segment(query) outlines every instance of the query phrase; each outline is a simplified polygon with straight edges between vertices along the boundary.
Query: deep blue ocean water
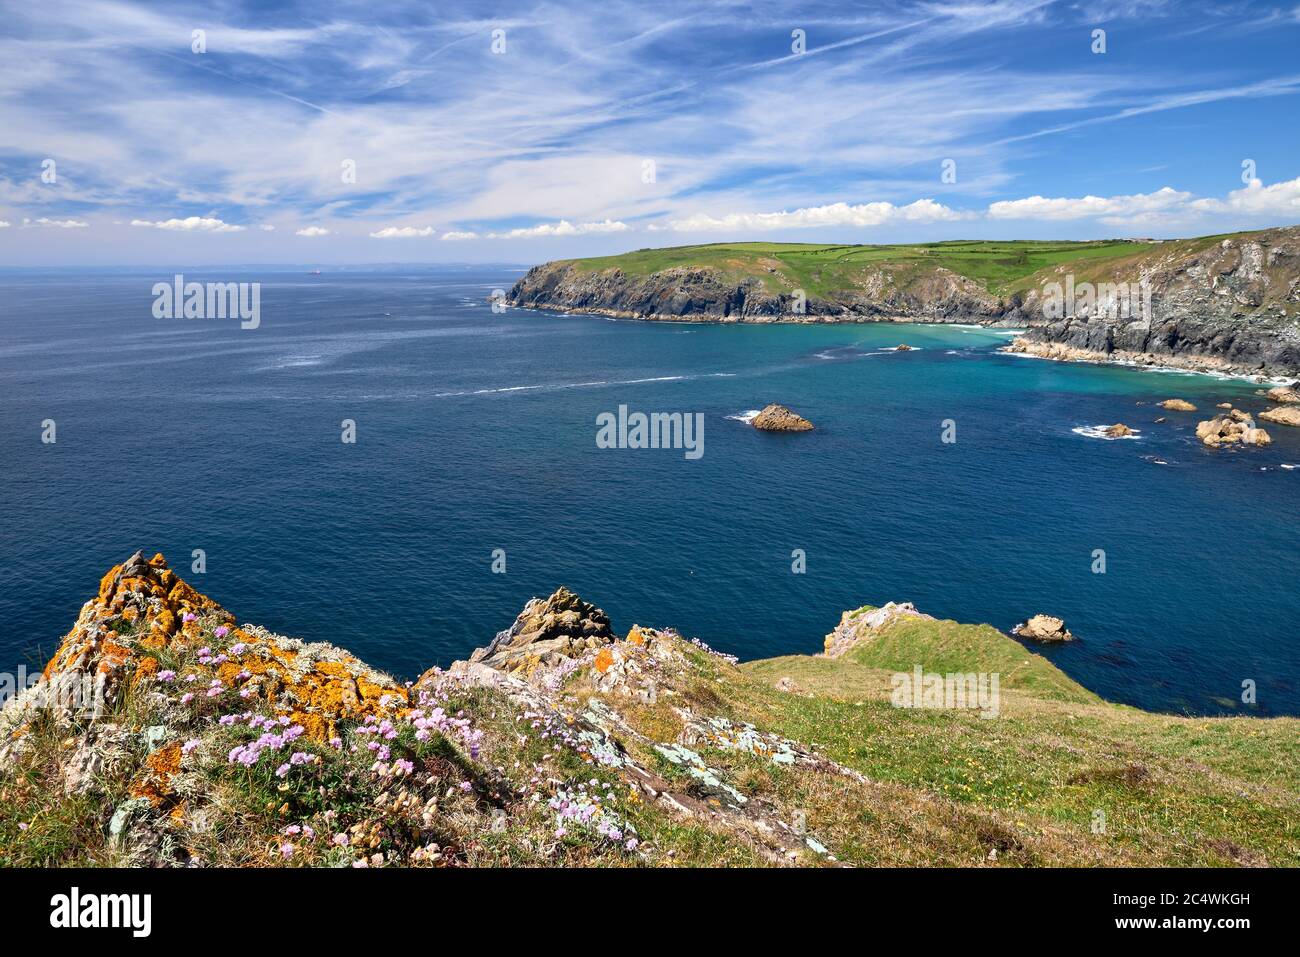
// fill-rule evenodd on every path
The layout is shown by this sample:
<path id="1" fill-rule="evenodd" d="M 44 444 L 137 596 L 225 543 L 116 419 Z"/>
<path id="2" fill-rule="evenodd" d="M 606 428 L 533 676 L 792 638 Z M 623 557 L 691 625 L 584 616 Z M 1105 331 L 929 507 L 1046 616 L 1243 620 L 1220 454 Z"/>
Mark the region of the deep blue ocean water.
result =
<path id="1" fill-rule="evenodd" d="M 151 286 L 172 273 L 0 275 L 0 671 L 42 664 L 107 569 L 139 548 L 164 552 L 179 573 L 246 621 L 310 640 L 329 640 L 404 678 L 464 656 L 510 622 L 526 599 L 565 584 L 606 609 L 620 631 L 635 623 L 674 627 L 743 658 L 816 651 L 845 608 L 905 599 L 932 614 L 1007 628 L 1037 611 L 1062 616 L 1081 641 L 1042 651 L 1083 684 L 1113 700 L 1178 712 L 1238 712 L 1243 679 L 1257 682 L 1260 714 L 1300 714 L 1300 643 L 1297 639 L 1300 468 L 1300 430 L 1271 425 L 1272 448 L 1213 453 L 1194 442 L 1195 415 L 1162 412 L 1152 404 L 1170 396 L 1263 409 L 1254 384 L 1198 376 L 1050 362 L 997 354 L 1007 335 L 986 330 L 915 325 L 743 326 L 650 323 L 489 308 L 485 297 L 515 280 L 517 269 L 409 269 L 383 272 L 205 274 L 186 269 L 187 280 L 262 281 L 261 326 L 153 318 Z M 678 450 L 597 449 L 596 417 L 623 404 L 632 410 L 704 413 L 704 457 L 691 461 Z M 818 424 L 809 435 L 766 435 L 731 417 L 773 401 L 788 404 Z M 1142 430 L 1138 440 L 1104 441 L 1071 430 L 1120 421 Z M 357 421 L 357 444 L 340 442 L 342 419 Z M 57 443 L 41 444 L 42 420 L 57 421 Z M 940 442 L 943 419 L 956 420 L 957 443 Z M 208 570 L 191 574 L 190 553 L 203 548 Z M 495 548 L 506 549 L 507 574 L 491 572 Z M 792 574 L 792 550 L 805 550 L 807 573 Z M 1091 572 L 1097 548 L 1106 550 L 1107 573 Z M 917 352 L 882 351 L 905 341 Z"/>

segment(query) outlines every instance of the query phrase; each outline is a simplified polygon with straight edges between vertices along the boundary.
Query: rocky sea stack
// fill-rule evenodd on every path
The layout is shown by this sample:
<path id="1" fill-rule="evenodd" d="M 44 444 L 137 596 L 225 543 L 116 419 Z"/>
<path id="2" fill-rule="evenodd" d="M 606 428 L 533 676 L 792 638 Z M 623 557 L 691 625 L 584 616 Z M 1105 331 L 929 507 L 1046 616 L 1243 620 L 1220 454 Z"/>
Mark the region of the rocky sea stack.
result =
<path id="1" fill-rule="evenodd" d="M 790 432 L 811 431 L 814 427 L 813 423 L 783 405 L 775 404 L 769 404 L 754 417 L 751 423 L 755 428 L 765 431 Z"/>
<path id="2" fill-rule="evenodd" d="M 1044 643 L 1058 643 L 1074 640 L 1074 636 L 1066 627 L 1062 619 L 1042 614 L 1037 614 L 1012 629 L 1012 635 Z"/>

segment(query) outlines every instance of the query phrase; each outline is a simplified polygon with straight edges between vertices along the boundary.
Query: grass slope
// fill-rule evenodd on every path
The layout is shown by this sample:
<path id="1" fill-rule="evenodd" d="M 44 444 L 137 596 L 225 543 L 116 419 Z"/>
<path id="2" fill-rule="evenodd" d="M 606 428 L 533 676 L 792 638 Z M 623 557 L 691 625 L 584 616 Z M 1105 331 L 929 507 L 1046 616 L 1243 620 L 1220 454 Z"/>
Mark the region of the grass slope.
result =
<path id="1" fill-rule="evenodd" d="M 1188 718 L 1151 713 L 1102 701 L 1046 661 L 988 626 L 904 620 L 887 627 L 876 640 L 852 650 L 841 660 L 795 656 L 746 663 L 739 669 L 756 683 L 752 705 L 778 733 L 819 743 L 827 755 L 871 777 L 994 812 L 1015 833 L 1030 834 L 1061 826 L 1128 860 L 1150 864 L 1300 864 L 1300 722 L 1294 719 Z M 889 701 L 891 674 L 919 662 L 929 671 L 981 671 L 1002 673 L 1002 708 L 1000 717 L 986 720 L 973 711 L 897 709 Z M 792 680 L 799 693 L 768 691 L 781 677 Z"/>
<path id="2" fill-rule="evenodd" d="M 853 288 L 866 273 L 885 266 L 905 280 L 940 266 L 978 282 L 993 295 L 1008 296 L 1035 286 L 1035 275 L 1070 262 L 1078 274 L 1106 263 L 1109 276 L 1125 260 L 1137 261 L 1156 251 L 1161 255 L 1193 252 L 1222 240 L 1222 235 L 1164 242 L 1115 241 L 966 241 L 889 245 L 836 245 L 750 242 L 725 243 L 638 250 L 627 254 L 564 261 L 590 273 L 617 268 L 631 276 L 645 276 L 675 267 L 706 267 L 715 269 L 731 281 L 757 276 L 771 293 L 797 286 L 819 296 Z"/>

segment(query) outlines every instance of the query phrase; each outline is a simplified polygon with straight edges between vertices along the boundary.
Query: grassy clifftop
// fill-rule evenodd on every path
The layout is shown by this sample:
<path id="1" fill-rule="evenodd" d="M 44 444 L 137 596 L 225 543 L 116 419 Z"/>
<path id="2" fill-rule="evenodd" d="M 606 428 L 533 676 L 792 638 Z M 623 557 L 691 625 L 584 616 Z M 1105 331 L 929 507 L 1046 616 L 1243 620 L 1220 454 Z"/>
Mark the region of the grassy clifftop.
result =
<path id="1" fill-rule="evenodd" d="M 565 591 L 530 603 L 512 626 L 469 661 L 405 684 L 383 676 L 332 644 L 306 644 L 245 624 L 179 580 L 162 559 L 136 557 L 109 572 L 46 670 L 45 680 L 0 711 L 0 864 L 374 866 L 1167 865 L 1300 864 L 1300 720 L 1200 719 L 1151 714 L 1101 701 L 1023 645 L 985 625 L 850 612 L 834 634 L 851 638 L 830 656 L 792 656 L 740 664 L 674 632 L 635 626 L 616 633 L 600 610 Z M 919 664 L 927 672 L 993 672 L 1002 679 L 995 717 L 964 708 L 896 707 L 890 687 Z M 68 682 L 94 690 L 89 701 L 50 695 Z"/>
<path id="2" fill-rule="evenodd" d="M 769 292 L 778 293 L 794 286 L 820 296 L 857 289 L 868 274 L 885 266 L 902 273 L 923 273 L 939 266 L 978 282 L 992 295 L 1007 296 L 1033 287 L 1037 272 L 1070 263 L 1080 271 L 1099 264 L 1135 259 L 1157 251 L 1162 255 L 1191 253 L 1213 245 L 1225 237 L 1206 237 L 1168 242 L 1114 241 L 1077 242 L 1061 241 L 958 241 L 922 244 L 880 245 L 835 245 L 784 243 L 725 243 L 640 250 L 620 255 L 563 261 L 586 273 L 616 268 L 631 276 L 647 276 L 673 268 L 698 267 L 718 270 L 728 281 L 740 282 L 749 277 L 757 278 Z"/>

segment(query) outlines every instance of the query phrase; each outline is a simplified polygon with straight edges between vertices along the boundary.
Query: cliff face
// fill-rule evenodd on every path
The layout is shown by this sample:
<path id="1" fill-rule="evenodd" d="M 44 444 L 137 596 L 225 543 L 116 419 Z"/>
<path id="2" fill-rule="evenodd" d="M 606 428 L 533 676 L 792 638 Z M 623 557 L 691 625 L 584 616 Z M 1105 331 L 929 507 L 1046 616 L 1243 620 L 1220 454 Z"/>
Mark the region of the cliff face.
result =
<path id="1" fill-rule="evenodd" d="M 626 318 L 690 321 L 765 322 L 856 322 L 885 320 L 943 322 L 997 321 L 1003 312 L 1002 304 L 973 280 L 940 267 L 916 275 L 914 271 L 885 266 L 865 272 L 854 287 L 822 296 L 798 294 L 793 283 L 775 281 L 776 290 L 756 276 L 735 281 L 710 268 L 671 268 L 645 276 L 631 276 L 617 268 L 596 272 L 583 270 L 571 262 L 552 262 L 534 267 L 511 288 L 507 301 L 516 306 L 580 311 Z"/>
<path id="2" fill-rule="evenodd" d="M 1141 252 L 1098 259 L 1090 252 L 1008 280 L 997 295 L 982 281 L 926 261 L 871 262 L 837 273 L 838 287 L 800 297 L 798 279 L 771 257 L 731 262 L 729 267 L 679 266 L 633 275 L 616 265 L 591 269 L 581 261 L 561 261 L 535 266 L 511 288 L 508 299 L 513 305 L 657 320 L 740 322 L 858 322 L 881 321 L 964 322 L 1020 327 L 1028 330 L 1011 350 L 1052 358 L 1121 361 L 1247 374 L 1288 375 L 1300 372 L 1300 226 L 1244 234 L 1219 240 L 1190 240 L 1144 245 Z M 1054 316 L 1048 300 L 1051 283 L 1145 285 L 1150 291 L 1150 310 L 1125 314 L 1106 298 L 1070 302 Z"/>
<path id="3" fill-rule="evenodd" d="M 564 589 L 529 602 L 517 619 L 466 660 L 401 684 L 332 644 L 299 642 L 244 623 L 180 580 L 161 558 L 136 555 L 108 572 L 36 684 L 0 710 L 0 864 L 144 866 L 500 866 L 1212 864 L 1300 862 L 1292 828 L 1300 801 L 1300 771 L 1282 757 L 1300 745 L 1300 722 L 1148 716 L 1103 703 L 1036 654 L 992 628 L 935 620 L 906 605 L 848 612 L 826 643 L 829 656 L 793 656 L 743 665 L 671 630 L 637 626 L 618 633 L 602 610 Z M 900 706 L 896 685 L 932 660 L 951 662 L 958 648 L 972 671 L 1001 672 L 1001 699 L 981 700 L 979 712 L 920 694 Z M 1104 808 L 1113 829 L 1097 833 L 1094 809 Z"/>
<path id="4" fill-rule="evenodd" d="M 1044 318 L 1043 284 L 1063 281 L 1067 266 L 1037 275 L 1039 283 L 1027 293 L 1019 313 L 1030 328 L 1011 350 L 1052 358 L 1117 360 L 1157 365 L 1164 364 L 1209 371 L 1289 376 L 1300 371 L 1300 227 L 1227 238 L 1189 254 L 1180 250 L 1123 265 L 1114 281 L 1148 283 L 1152 293 L 1151 317 L 1109 317 L 1102 303 L 1056 319 Z"/>

